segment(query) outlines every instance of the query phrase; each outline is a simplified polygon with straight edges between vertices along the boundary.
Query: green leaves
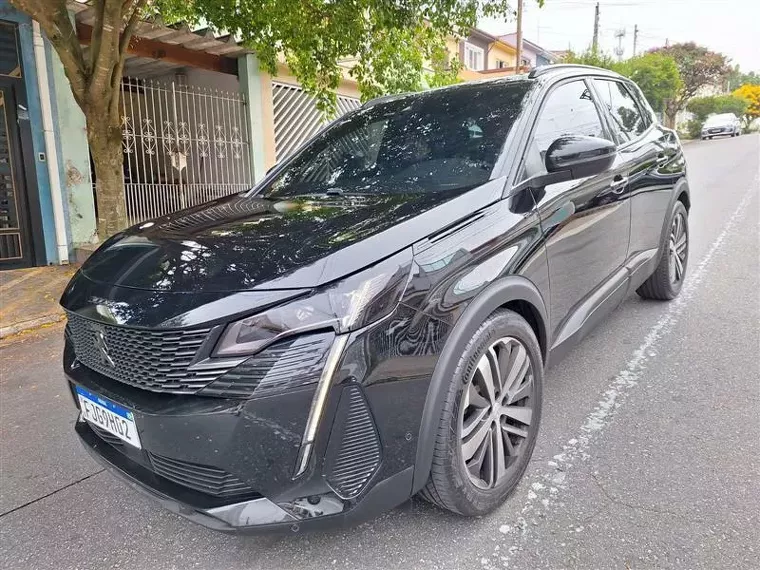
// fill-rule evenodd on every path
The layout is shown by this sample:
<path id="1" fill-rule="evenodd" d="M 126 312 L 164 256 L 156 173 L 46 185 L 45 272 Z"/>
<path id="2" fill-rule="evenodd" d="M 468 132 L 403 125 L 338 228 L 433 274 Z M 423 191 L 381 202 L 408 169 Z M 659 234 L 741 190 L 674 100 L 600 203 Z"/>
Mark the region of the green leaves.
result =
<path id="1" fill-rule="evenodd" d="M 732 113 L 738 117 L 742 117 L 746 112 L 748 105 L 748 101 L 736 95 L 718 95 L 720 96 L 696 97 L 690 100 L 686 107 L 688 111 L 694 114 L 696 120 L 702 123 L 710 114 Z"/>
<path id="2" fill-rule="evenodd" d="M 676 97 L 683 85 L 676 63 L 671 57 L 655 53 L 648 53 L 628 60 L 621 65 L 619 71 L 633 80 L 640 87 L 653 109 L 662 112 L 666 100 Z"/>
<path id="3" fill-rule="evenodd" d="M 357 82 L 364 98 L 390 93 L 418 90 L 427 85 L 440 85 L 456 81 L 459 62 L 446 58 L 445 40 L 457 33 L 467 33 L 481 15 L 504 18 L 512 13 L 507 0 L 426 0 L 157 0 L 153 5 L 167 21 L 186 21 L 192 24 L 206 25 L 218 32 L 232 33 L 257 54 L 263 68 L 275 75 L 278 63 L 286 63 L 305 89 L 317 98 L 318 106 L 328 113 L 334 110 L 336 89 L 344 76 L 352 76 Z"/>

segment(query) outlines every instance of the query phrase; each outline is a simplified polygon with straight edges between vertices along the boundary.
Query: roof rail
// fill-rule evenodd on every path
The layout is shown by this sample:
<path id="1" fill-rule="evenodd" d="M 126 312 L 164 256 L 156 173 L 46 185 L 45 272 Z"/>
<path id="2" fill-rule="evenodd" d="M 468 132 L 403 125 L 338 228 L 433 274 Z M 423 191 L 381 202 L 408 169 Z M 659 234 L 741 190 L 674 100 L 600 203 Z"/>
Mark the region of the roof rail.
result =
<path id="1" fill-rule="evenodd" d="M 616 74 L 614 71 L 594 66 L 579 64 L 552 64 L 535 67 L 529 72 L 529 78 L 534 78 L 539 77 L 553 71 L 560 71 L 564 69 L 570 70 L 575 69 L 582 69 L 606 72 L 610 74 Z"/>

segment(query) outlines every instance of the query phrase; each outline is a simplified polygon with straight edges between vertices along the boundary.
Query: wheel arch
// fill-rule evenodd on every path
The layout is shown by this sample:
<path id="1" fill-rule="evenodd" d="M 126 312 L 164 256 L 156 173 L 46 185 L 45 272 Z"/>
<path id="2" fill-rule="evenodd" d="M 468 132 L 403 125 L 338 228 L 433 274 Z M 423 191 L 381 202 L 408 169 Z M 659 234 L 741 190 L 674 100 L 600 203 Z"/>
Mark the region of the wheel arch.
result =
<path id="1" fill-rule="evenodd" d="M 502 308 L 511 310 L 523 316 L 536 333 L 541 349 L 543 361 L 546 362 L 549 344 L 548 331 L 548 313 L 542 296 L 537 287 L 527 278 L 519 276 L 509 276 L 493 282 L 488 286 L 471 301 L 455 325 L 442 351 L 435 368 L 429 385 L 418 436 L 413 482 L 412 495 L 423 488 L 427 482 L 432 464 L 435 441 L 450 379 L 454 373 L 462 351 L 484 320 L 495 311 Z"/>
<path id="2" fill-rule="evenodd" d="M 658 261 L 664 250 L 670 225 L 670 221 L 673 210 L 677 202 L 681 202 L 687 210 L 687 215 L 690 211 L 691 205 L 690 192 L 688 182 L 684 176 L 676 182 L 670 201 L 667 212 L 663 220 L 661 231 L 659 251 L 657 257 Z"/>

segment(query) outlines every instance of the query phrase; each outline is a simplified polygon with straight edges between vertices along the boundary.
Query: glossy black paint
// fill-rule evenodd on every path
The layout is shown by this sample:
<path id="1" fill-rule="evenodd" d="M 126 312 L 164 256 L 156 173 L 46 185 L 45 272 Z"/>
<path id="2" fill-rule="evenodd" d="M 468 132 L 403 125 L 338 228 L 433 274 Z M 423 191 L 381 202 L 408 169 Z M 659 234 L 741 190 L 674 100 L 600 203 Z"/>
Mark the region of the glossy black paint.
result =
<path id="1" fill-rule="evenodd" d="M 249 483 L 258 493 L 284 508 L 305 497 L 332 495 L 324 476 L 327 447 L 343 387 L 352 382 L 362 388 L 382 444 L 382 462 L 359 497 L 344 503 L 343 513 L 308 519 L 308 524 L 350 522 L 400 503 L 425 485 L 432 460 L 432 443 L 441 413 L 443 395 L 463 347 L 490 312 L 504 306 L 521 313 L 536 331 L 545 360 L 553 363 L 650 274 L 659 258 L 667 217 L 675 200 L 689 201 L 685 162 L 676 134 L 654 122 L 640 137 L 621 147 L 600 139 L 566 137 L 549 153 L 547 169 L 566 177 L 527 184 L 521 177 L 521 161 L 547 95 L 564 82 L 581 79 L 597 76 L 629 82 L 607 71 L 562 66 L 534 78 L 488 183 L 448 194 L 367 196 L 316 196 L 278 201 L 239 195 L 134 227 L 106 243 L 73 278 L 61 300 L 66 309 L 109 324 L 148 329 L 179 329 L 224 324 L 290 300 L 356 272 L 411 246 L 408 285 L 396 309 L 384 319 L 351 333 L 330 387 L 307 472 L 293 479 L 298 452 L 316 385 L 263 398 L 231 399 L 150 393 L 112 381 L 77 364 L 68 340 L 63 365 L 69 380 L 133 410 L 144 447 L 163 456 L 221 467 Z M 109 448 L 106 464 L 189 518 L 220 530 L 231 530 L 202 512 L 208 500 L 146 481 L 145 460 L 137 450 L 114 455 Z M 77 427 L 85 445 L 96 453 L 105 445 L 83 423 Z M 605 109 L 598 108 L 606 131 L 611 128 Z M 254 531 L 283 527 L 275 524 L 243 528 Z M 591 168 L 571 173 L 581 163 Z"/>
<path id="2" fill-rule="evenodd" d="M 571 179 L 576 179 L 584 177 L 597 175 L 605 171 L 613 164 L 617 146 L 611 141 L 595 137 L 574 135 L 560 137 L 551 144 L 546 154 L 546 168 L 548 173 L 555 173 L 569 170 Z"/>

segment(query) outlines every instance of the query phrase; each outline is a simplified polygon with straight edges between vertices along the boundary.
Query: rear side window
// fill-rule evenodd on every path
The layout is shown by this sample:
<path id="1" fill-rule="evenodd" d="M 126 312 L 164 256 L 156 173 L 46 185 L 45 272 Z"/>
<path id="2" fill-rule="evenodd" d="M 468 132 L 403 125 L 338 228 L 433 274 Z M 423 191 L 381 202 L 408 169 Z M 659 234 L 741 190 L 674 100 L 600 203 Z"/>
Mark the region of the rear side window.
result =
<path id="1" fill-rule="evenodd" d="M 559 86 L 550 92 L 540 113 L 526 155 L 523 178 L 528 178 L 545 172 L 544 161 L 546 150 L 556 139 L 564 135 L 582 135 L 608 139 L 591 92 L 583 80 L 577 80 Z"/>
<path id="2" fill-rule="evenodd" d="M 602 104 L 609 110 L 618 144 L 623 144 L 638 137 L 646 130 L 650 123 L 644 116 L 635 100 L 624 84 L 618 81 L 602 79 L 593 79 L 599 92 Z"/>

